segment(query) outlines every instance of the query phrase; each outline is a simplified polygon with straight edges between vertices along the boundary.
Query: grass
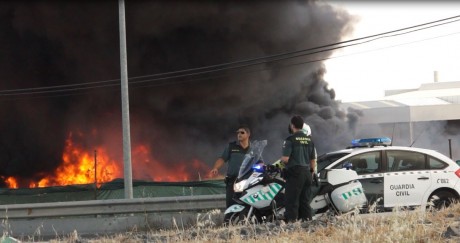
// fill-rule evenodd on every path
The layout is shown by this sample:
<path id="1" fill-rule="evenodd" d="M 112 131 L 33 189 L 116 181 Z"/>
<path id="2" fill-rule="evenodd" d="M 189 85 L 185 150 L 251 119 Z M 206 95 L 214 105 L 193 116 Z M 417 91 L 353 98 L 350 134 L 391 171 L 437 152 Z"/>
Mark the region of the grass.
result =
<path id="1" fill-rule="evenodd" d="M 93 243 L 116 242 L 248 242 L 277 242 L 281 243 L 302 242 L 319 242 L 323 243 L 332 242 L 443 242 L 460 242 L 460 236 L 449 236 L 448 227 L 460 227 L 460 204 L 453 204 L 449 208 L 431 212 L 395 210 L 389 214 L 383 214 L 373 213 L 355 216 L 351 214 L 338 216 L 324 215 L 312 222 L 298 222 L 291 224 L 280 222 L 269 223 L 257 225 L 244 225 L 225 227 L 221 226 L 221 221 L 215 219 L 221 214 L 217 210 L 208 214 L 198 215 L 196 224 L 190 228 L 183 228 L 179 222 L 173 229 L 167 230 L 157 230 L 151 229 L 147 232 L 133 231 L 120 234 L 95 238 L 88 238 L 80 237 L 77 232 L 50 240 L 50 242 L 89 242 Z"/>

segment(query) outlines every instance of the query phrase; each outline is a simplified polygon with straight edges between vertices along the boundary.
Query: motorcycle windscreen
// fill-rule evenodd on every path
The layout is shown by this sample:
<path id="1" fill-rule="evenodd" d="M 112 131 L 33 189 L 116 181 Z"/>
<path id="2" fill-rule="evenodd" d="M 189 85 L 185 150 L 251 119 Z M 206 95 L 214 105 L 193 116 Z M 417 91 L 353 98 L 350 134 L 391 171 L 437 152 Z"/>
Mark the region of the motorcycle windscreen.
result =
<path id="1" fill-rule="evenodd" d="M 252 166 L 257 162 L 262 159 L 262 153 L 264 149 L 264 148 L 267 144 L 267 140 L 264 140 L 258 141 L 257 140 L 250 143 L 250 149 L 245 156 L 240 167 L 239 171 L 238 178 L 242 178 L 246 176 L 250 173 L 252 172 Z"/>
<path id="2" fill-rule="evenodd" d="M 367 199 L 364 192 L 362 185 L 359 181 L 354 181 L 350 183 L 337 188 L 332 191 L 330 195 L 330 199 L 335 207 L 341 212 L 344 213 L 349 212 L 357 208 L 362 208 L 367 203 Z"/>

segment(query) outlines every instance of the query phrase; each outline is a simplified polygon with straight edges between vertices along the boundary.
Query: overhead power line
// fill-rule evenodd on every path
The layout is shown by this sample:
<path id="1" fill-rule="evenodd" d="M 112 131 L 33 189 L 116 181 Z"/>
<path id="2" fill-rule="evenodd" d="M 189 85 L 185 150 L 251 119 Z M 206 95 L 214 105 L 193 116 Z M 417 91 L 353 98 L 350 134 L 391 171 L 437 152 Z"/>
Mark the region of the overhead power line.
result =
<path id="1" fill-rule="evenodd" d="M 406 45 L 434 39 L 439 38 L 445 37 L 453 35 L 460 34 L 460 31 L 455 33 L 448 34 L 446 35 L 438 36 L 426 39 L 404 43 L 371 50 L 354 53 L 339 56 L 335 56 L 304 61 L 286 64 L 281 64 L 276 66 L 276 69 L 280 69 L 311 63 L 323 61 L 333 59 L 351 56 L 375 51 L 379 51 L 385 49 Z M 151 82 L 151 84 L 146 84 L 138 86 L 132 88 L 151 87 L 155 87 L 169 85 L 180 84 L 199 81 L 218 78 L 228 76 L 228 74 L 222 74 L 220 75 L 215 75 L 208 77 L 190 79 L 179 81 L 173 81 L 165 83 L 155 82 Z M 261 68 L 261 69 L 245 71 L 239 72 L 233 75 L 246 75 L 271 70 L 274 68 L 272 67 Z M 159 78 L 155 79 L 143 80 L 143 82 L 154 81 L 161 81 Z M 136 83 L 135 81 L 131 83 Z"/>
<path id="2" fill-rule="evenodd" d="M 310 48 L 255 58 L 201 67 L 175 71 L 149 75 L 140 76 L 129 78 L 131 84 L 135 84 L 181 78 L 206 74 L 222 71 L 233 71 L 244 68 L 257 65 L 302 57 L 352 46 L 359 45 L 380 39 L 402 35 L 460 21 L 460 15 L 455 16 L 413 26 L 363 37 L 345 41 Z M 78 91 L 115 86 L 119 86 L 119 79 L 113 79 L 111 80 L 99 81 L 82 83 L 30 88 L 6 90 L 0 91 L 0 96 L 11 96 L 43 94 Z M 205 79 L 214 78 L 212 77 L 206 77 L 190 80 L 181 81 L 178 83 L 195 81 Z M 302 64 L 326 60 L 329 58 L 320 58 L 320 59 L 301 62 Z M 169 83 L 158 83 L 147 86 L 168 85 Z M 267 70 L 270 68 L 262 70 L 249 71 L 249 73 Z M 175 84 L 179 82 L 169 82 Z M 217 76 L 225 76 L 225 74 Z M 298 63 L 293 65 L 300 65 Z"/>
<path id="3" fill-rule="evenodd" d="M 132 80 L 136 79 L 166 75 L 176 74 L 179 73 L 197 71 L 214 68 L 219 68 L 227 66 L 249 63 L 260 61 L 263 61 L 256 64 L 267 62 L 272 62 L 272 59 L 276 60 L 285 60 L 283 59 L 275 59 L 304 52 L 318 50 L 334 46 L 363 40 L 368 39 L 372 39 L 367 41 L 359 43 L 361 44 L 376 40 L 383 38 L 395 36 L 409 33 L 450 23 L 460 21 L 460 15 L 455 16 L 430 22 L 413 26 L 395 30 L 368 36 L 340 42 L 325 45 L 311 48 L 277 54 L 261 57 L 220 64 L 202 67 L 196 68 L 163 73 L 133 77 Z M 422 28 L 402 33 L 394 34 L 395 33 L 416 28 L 423 27 L 425 28 Z M 453 20 L 451 21 L 431 26 L 426 26 L 433 24 L 443 22 L 449 20 Z M 308 53 L 308 55 L 317 54 L 316 53 Z M 342 46 L 341 48 L 349 46 Z M 387 35 L 392 33 L 393 35 Z"/>
<path id="4" fill-rule="evenodd" d="M 442 35 L 416 41 L 408 42 L 376 49 L 343 55 L 330 57 L 298 62 L 294 63 L 277 65 L 276 68 L 280 69 L 311 63 L 333 59 L 345 57 L 377 51 L 400 46 L 407 45 L 434 39 L 446 37 L 454 35 L 460 34 L 460 32 L 456 32 L 450 34 Z M 157 87 L 161 86 L 181 84 L 194 82 L 224 77 L 228 76 L 228 74 L 221 74 L 208 77 L 196 78 L 178 81 L 164 82 L 154 82 L 154 83 L 138 85 L 132 88 L 132 89 L 148 87 Z M 73 92 L 51 95 L 46 95 L 30 97 L 14 98 L 8 100 L 17 100 L 32 99 L 47 98 L 62 97 L 80 95 L 87 94 L 88 90 L 83 92 Z M 235 74 L 241 76 L 270 70 L 274 69 L 271 67 L 268 67 L 255 70 L 243 71 Z M 119 89 L 113 89 L 120 84 L 111 84 L 112 91 L 119 92 Z M 156 79 L 151 79 L 156 81 L 160 81 L 162 80 Z M 103 87 L 110 87 L 107 85 Z M 72 92 L 72 89 L 68 90 Z M 150 81 L 148 80 L 142 80 L 145 81 Z M 131 83 L 136 83 L 135 81 Z"/>

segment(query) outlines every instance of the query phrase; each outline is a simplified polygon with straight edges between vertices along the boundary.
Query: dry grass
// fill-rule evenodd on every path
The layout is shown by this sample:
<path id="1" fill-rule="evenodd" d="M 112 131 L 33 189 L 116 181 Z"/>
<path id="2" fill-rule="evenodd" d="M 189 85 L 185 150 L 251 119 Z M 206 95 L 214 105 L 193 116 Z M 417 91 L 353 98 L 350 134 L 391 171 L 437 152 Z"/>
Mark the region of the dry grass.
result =
<path id="1" fill-rule="evenodd" d="M 446 232 L 449 226 L 460 226 L 460 203 L 443 210 L 423 213 L 419 211 L 395 211 L 389 214 L 368 214 L 355 216 L 351 215 L 333 216 L 324 216 L 311 223 L 304 223 L 284 224 L 283 222 L 254 225 L 223 227 L 218 227 L 208 219 L 197 217 L 198 222 L 194 228 L 184 229 L 178 228 L 171 230 L 140 232 L 132 232 L 93 239 L 80 238 L 76 232 L 70 236 L 50 241 L 53 242 L 92 242 L 96 243 L 111 242 L 240 242 L 277 242 L 281 243 L 302 242 L 319 242 L 324 243 L 335 242 L 460 242 L 460 236 L 446 236 Z"/>

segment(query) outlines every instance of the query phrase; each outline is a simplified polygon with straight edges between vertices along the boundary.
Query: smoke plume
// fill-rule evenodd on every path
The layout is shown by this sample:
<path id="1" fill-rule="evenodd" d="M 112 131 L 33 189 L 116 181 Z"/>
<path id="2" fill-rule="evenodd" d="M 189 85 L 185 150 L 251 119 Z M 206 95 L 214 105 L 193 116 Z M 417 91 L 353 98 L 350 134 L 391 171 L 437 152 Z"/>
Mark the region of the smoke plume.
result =
<path id="1" fill-rule="evenodd" d="M 311 126 L 313 138 L 320 153 L 343 147 L 353 137 L 358 113 L 340 110 L 333 91 L 323 77 L 326 69 L 322 62 L 308 62 L 329 57 L 332 53 L 326 52 L 238 69 L 165 80 L 133 79 L 143 76 L 233 62 L 311 48 L 341 41 L 352 31 L 354 17 L 321 1 L 126 1 L 128 71 L 130 81 L 131 143 L 149 144 L 156 159 L 172 166 L 196 159 L 211 165 L 229 141 L 236 139 L 234 131 L 241 122 L 252 127 L 252 139 L 269 139 L 264 157 L 271 162 L 281 155 L 282 140 L 289 135 L 286 128 L 292 114 L 302 115 Z M 74 84 L 119 79 L 119 47 L 118 6 L 116 1 L 58 1 L 18 2 L 0 2 L 0 42 L 2 46 L 0 90 L 8 90 Z M 0 144 L 0 175 L 33 179 L 52 171 L 60 163 L 65 140 L 71 131 L 86 134 L 87 140 L 79 141 L 90 149 L 96 144 L 105 144 L 115 158 L 122 159 L 120 87 L 104 87 L 88 90 L 72 90 L 49 94 L 29 94 L 1 97 Z"/>

